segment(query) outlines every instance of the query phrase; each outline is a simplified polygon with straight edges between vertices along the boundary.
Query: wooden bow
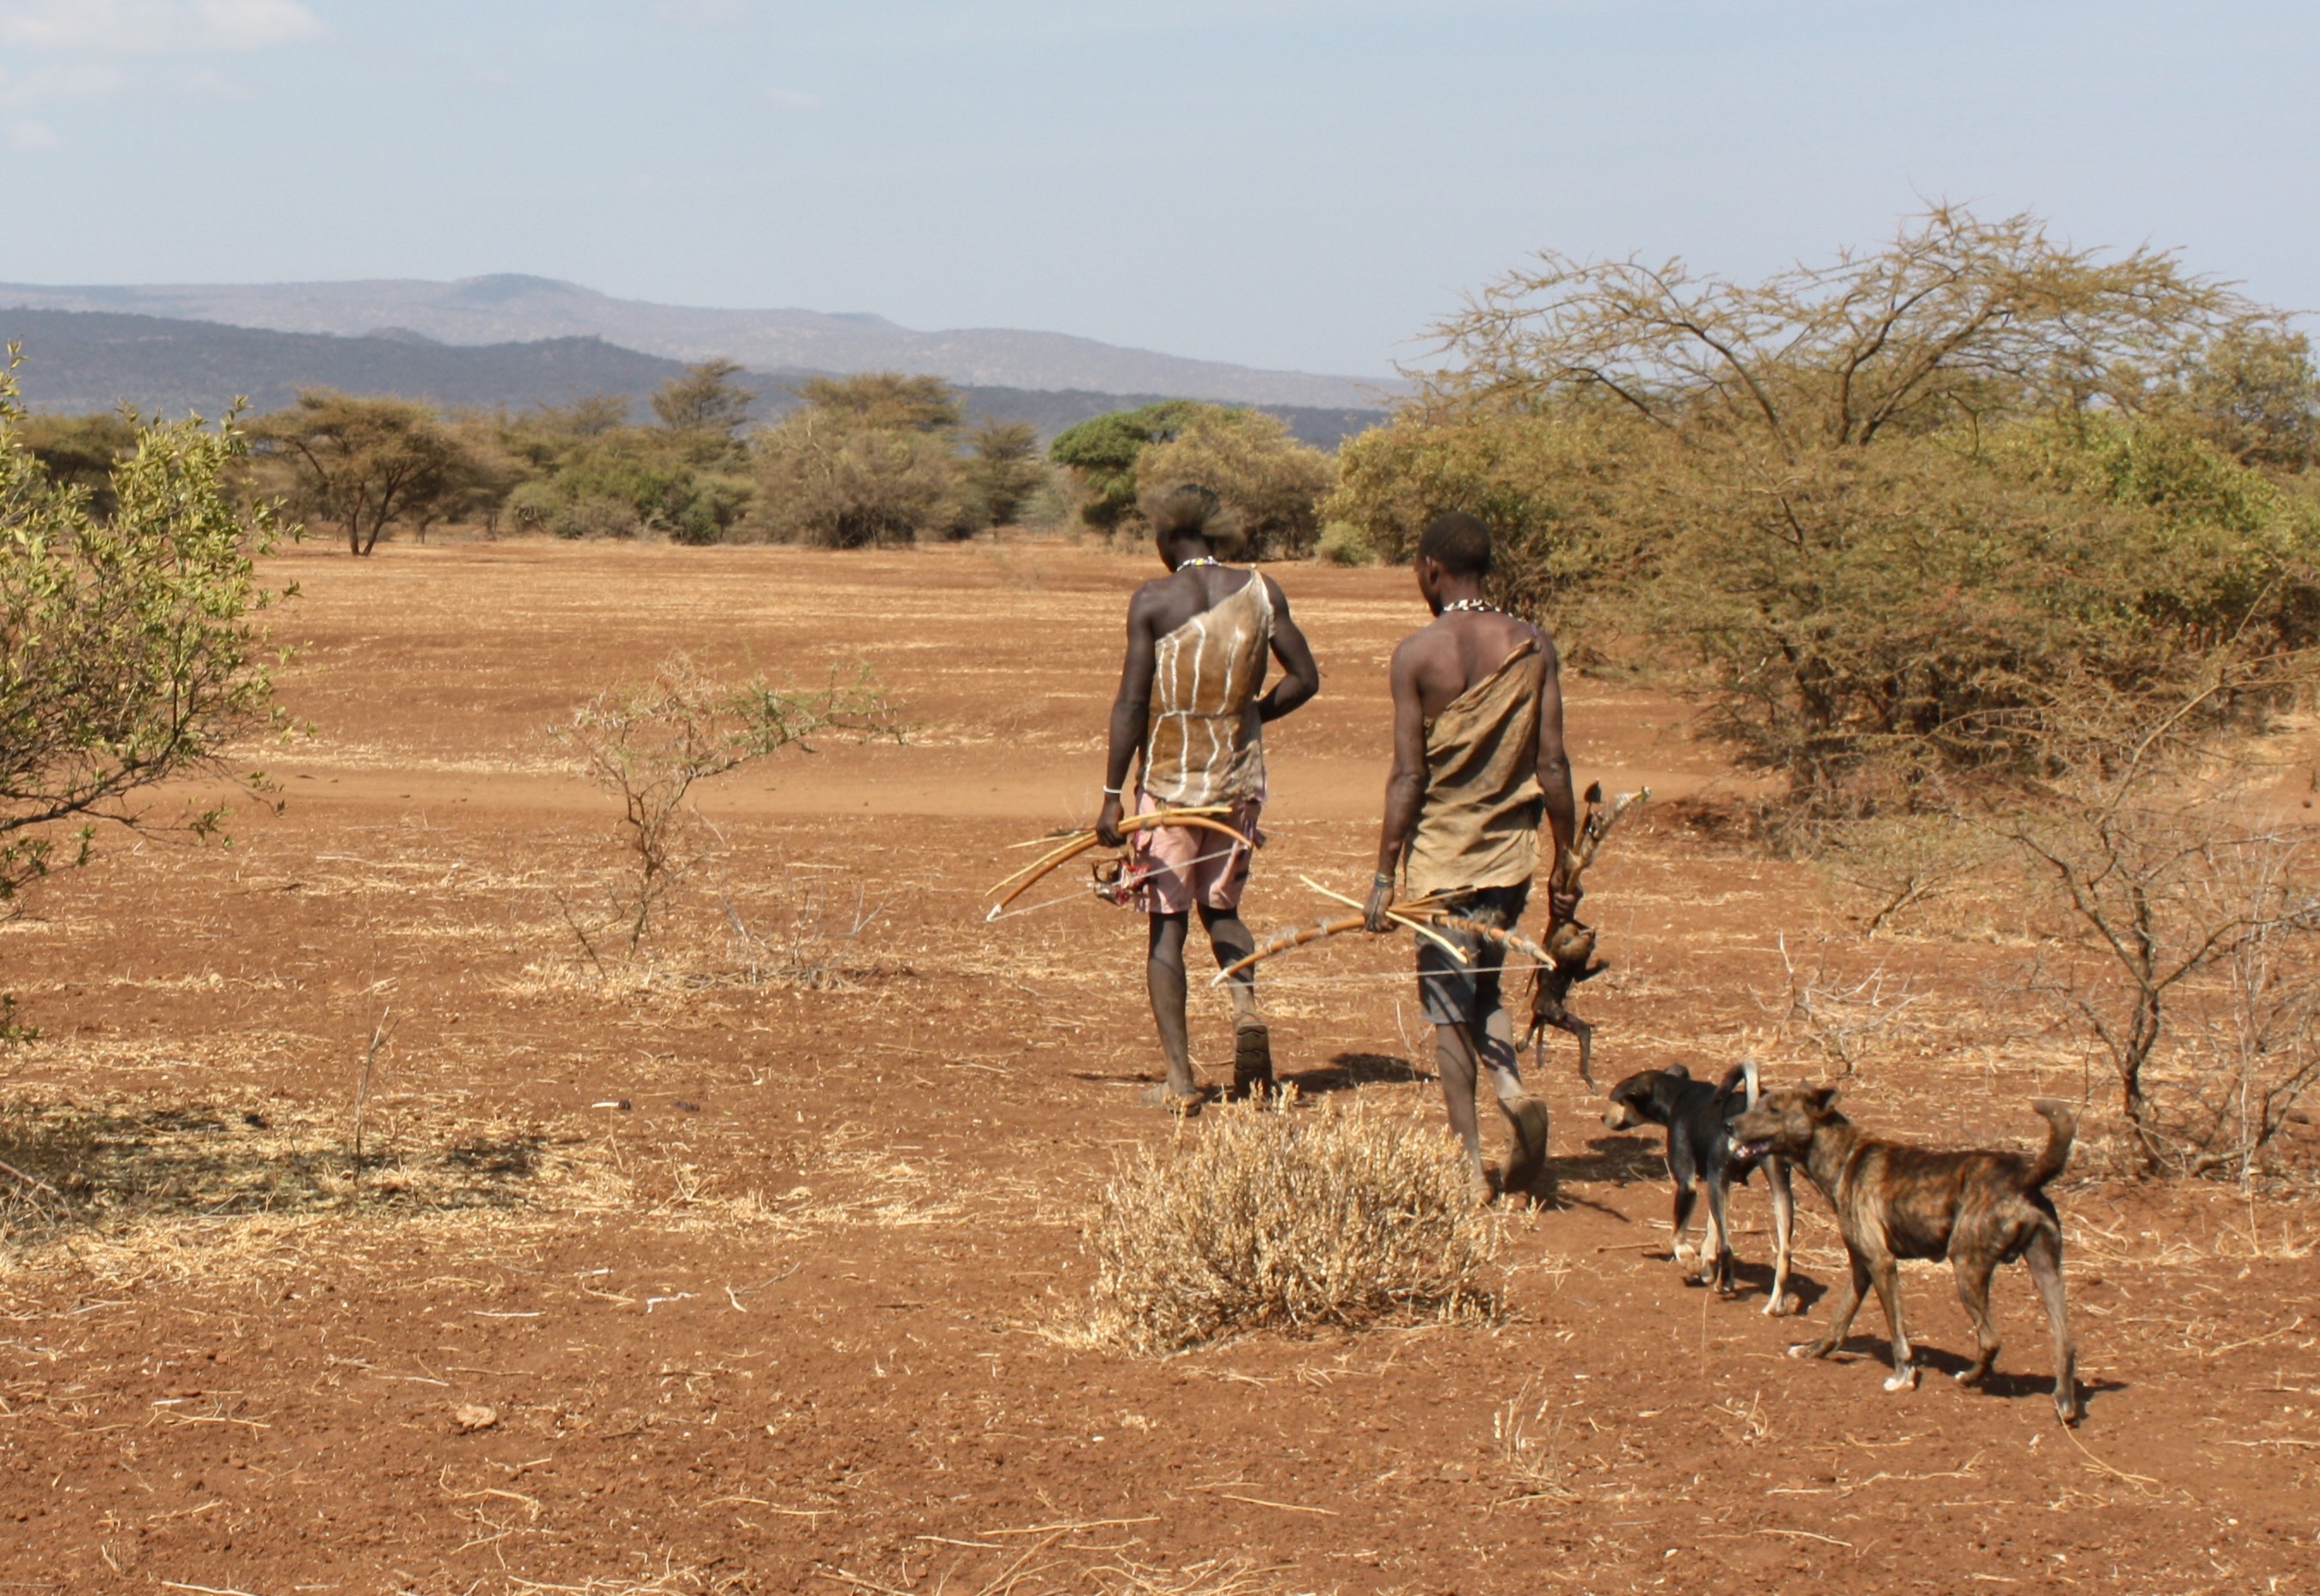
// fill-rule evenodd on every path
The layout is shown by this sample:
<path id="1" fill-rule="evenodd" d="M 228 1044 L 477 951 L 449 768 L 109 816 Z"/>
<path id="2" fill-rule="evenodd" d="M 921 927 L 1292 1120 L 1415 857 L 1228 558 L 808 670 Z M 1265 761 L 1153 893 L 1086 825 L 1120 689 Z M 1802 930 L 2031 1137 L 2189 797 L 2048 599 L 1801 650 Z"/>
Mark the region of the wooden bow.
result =
<path id="1" fill-rule="evenodd" d="M 1010 847 L 1025 848 L 1053 844 L 1049 852 L 992 886 L 985 894 L 1001 894 L 986 912 L 986 922 L 994 919 L 1019 897 L 1055 869 L 1098 846 L 1100 840 L 1093 828 L 1057 832 Z M 1215 817 L 1230 812 L 1228 805 L 1165 810 L 1122 819 L 1119 828 L 1123 834 L 1165 826 L 1205 830 L 1228 838 L 1241 847 L 1255 849 L 1255 841 L 1236 828 Z"/>
<path id="2" fill-rule="evenodd" d="M 1445 912 L 1431 897 L 1394 903 L 1387 910 L 1388 919 L 1444 946 L 1462 966 L 1469 963 L 1465 956 L 1428 927 L 1437 927 L 1489 939 L 1545 967 L 1552 960 L 1545 949 L 1518 933 Z M 1252 953 L 1221 969 L 1210 984 L 1217 985 L 1263 960 L 1351 931 L 1365 929 L 1367 917 L 1364 911 L 1276 935 Z M 1325 889 L 1319 889 L 1342 902 L 1352 902 Z"/>

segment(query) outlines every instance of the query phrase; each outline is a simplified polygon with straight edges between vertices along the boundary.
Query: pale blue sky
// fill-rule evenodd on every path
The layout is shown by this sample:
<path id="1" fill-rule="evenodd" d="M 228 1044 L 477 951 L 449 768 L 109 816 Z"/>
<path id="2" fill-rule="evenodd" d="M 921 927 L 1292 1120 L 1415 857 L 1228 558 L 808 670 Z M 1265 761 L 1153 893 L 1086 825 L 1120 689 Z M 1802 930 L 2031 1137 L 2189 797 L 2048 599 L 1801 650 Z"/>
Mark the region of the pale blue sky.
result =
<path id="1" fill-rule="evenodd" d="M 1918 195 L 2042 212 L 2078 243 L 2180 245 L 2190 263 L 2297 309 L 2320 305 L 2320 10 L 2306 0 L 1949 0 L 1938 5 L 1670 0 L 0 0 L 0 280 L 59 283 L 266 280 L 533 272 L 664 303 L 875 311 L 912 327 L 1029 326 L 1250 365 L 1381 374 L 1463 293 L 1536 248 L 1686 257 L 1697 267 L 1751 274 L 1885 233 Z"/>

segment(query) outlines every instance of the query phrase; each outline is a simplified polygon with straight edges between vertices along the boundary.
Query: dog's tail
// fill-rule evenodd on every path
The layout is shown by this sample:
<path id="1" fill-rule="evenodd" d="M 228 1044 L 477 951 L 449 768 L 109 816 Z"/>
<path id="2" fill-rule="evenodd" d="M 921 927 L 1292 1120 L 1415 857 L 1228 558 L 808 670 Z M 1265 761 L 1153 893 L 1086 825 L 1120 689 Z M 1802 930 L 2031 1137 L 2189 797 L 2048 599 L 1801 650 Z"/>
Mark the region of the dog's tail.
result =
<path id="1" fill-rule="evenodd" d="M 1717 1086 L 1717 1094 L 1719 1099 L 1729 1098 L 1735 1088 L 1745 1081 L 1745 1107 L 1752 1110 L 1758 1105 L 1760 1095 L 1758 1066 L 1754 1060 L 1745 1058 L 1731 1066 Z"/>
<path id="2" fill-rule="evenodd" d="M 2047 1120 L 2049 1131 L 2047 1143 L 2027 1172 L 2025 1190 L 2036 1191 L 2060 1174 L 2066 1165 L 2072 1146 L 2075 1131 L 2075 1115 L 2067 1105 L 2054 1099 L 2033 1100 L 2032 1107 Z"/>

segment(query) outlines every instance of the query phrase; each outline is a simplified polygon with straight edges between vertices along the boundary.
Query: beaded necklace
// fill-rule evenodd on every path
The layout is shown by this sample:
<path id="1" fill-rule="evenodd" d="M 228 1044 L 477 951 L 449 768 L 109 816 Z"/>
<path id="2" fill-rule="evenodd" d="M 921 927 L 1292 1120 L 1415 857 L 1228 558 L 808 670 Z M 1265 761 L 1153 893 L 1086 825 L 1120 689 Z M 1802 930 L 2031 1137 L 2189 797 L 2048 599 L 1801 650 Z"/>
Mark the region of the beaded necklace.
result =
<path id="1" fill-rule="evenodd" d="M 1202 556 L 1183 561 L 1174 569 L 1181 571 L 1205 567 L 1221 567 L 1224 563 L 1214 556 Z"/>
<path id="2" fill-rule="evenodd" d="M 1497 606 L 1479 598 L 1457 600 L 1445 604 L 1438 612 L 1443 615 L 1464 612 L 1506 614 L 1504 611 Z"/>

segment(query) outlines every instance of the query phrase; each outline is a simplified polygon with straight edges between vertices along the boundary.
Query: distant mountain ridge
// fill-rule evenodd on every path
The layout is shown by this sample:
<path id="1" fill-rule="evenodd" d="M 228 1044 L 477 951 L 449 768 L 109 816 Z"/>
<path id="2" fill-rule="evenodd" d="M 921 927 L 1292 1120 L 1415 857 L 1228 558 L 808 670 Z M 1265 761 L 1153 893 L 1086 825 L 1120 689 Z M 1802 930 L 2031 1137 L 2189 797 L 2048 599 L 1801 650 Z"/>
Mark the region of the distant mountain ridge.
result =
<path id="1" fill-rule="evenodd" d="M 913 331 L 875 314 L 682 307 L 621 299 L 555 279 L 503 273 L 447 283 L 412 279 L 321 283 L 96 286 L 0 285 L 0 307 L 132 314 L 293 332 L 364 336 L 389 330 L 458 347 L 594 337 L 639 352 L 688 362 L 722 355 L 758 369 L 808 369 L 840 373 L 893 368 L 977 386 L 1165 394 L 1237 403 L 1344 409 L 1378 407 L 1390 402 L 1396 382 L 1244 367 L 1120 347 L 1065 334 L 1000 329 Z"/>
<path id="2" fill-rule="evenodd" d="M 0 342 L 21 341 L 25 358 L 18 375 L 26 404 L 35 411 L 107 411 L 125 400 L 147 414 L 219 413 L 236 395 L 245 395 L 262 412 L 289 404 L 301 387 L 322 386 L 363 394 L 397 394 L 449 407 L 507 408 L 566 404 L 599 394 L 624 395 L 641 419 L 648 394 L 685 368 L 681 361 L 582 336 L 479 345 L 448 344 L 409 328 L 385 328 L 366 337 L 281 331 L 133 314 L 0 308 Z M 1088 416 L 1149 403 L 1160 394 L 958 384 L 968 414 L 1034 423 L 1045 438 Z M 1263 404 L 1283 419 L 1297 436 L 1322 449 L 1385 418 L 1381 410 Z M 787 388 L 822 371 L 749 370 L 741 380 L 759 394 L 753 413 L 761 419 L 780 414 L 797 403 Z"/>

